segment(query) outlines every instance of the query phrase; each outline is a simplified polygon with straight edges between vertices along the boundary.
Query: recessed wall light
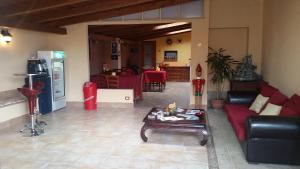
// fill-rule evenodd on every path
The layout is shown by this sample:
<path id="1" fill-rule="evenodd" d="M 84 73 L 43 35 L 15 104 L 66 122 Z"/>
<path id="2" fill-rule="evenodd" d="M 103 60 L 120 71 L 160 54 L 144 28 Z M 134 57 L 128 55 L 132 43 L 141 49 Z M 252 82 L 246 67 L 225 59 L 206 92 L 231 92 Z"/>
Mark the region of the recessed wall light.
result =
<path id="1" fill-rule="evenodd" d="M 12 38 L 12 36 L 9 32 L 8 29 L 2 29 L 1 32 L 2 38 L 1 36 L 1 41 L 4 42 L 8 43 L 11 42 Z"/>

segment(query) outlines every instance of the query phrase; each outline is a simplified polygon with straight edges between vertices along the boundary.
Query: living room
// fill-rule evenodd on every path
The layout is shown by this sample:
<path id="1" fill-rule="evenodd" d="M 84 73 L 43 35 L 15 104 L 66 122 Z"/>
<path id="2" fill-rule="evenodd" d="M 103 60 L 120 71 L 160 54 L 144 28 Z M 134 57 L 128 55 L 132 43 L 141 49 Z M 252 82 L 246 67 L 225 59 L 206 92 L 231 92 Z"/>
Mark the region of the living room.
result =
<path id="1" fill-rule="evenodd" d="M 1 127 L 1 143 L 0 168 L 168 168 L 299 168 L 299 166 L 289 165 L 290 161 L 284 164 L 248 163 L 233 129 L 222 110 L 215 110 L 208 108 L 207 112 L 209 121 L 210 130 L 213 140 L 209 140 L 207 146 L 199 146 L 198 138 L 185 134 L 154 132 L 150 134 L 148 143 L 144 143 L 139 136 L 143 118 L 149 112 L 150 107 L 121 108 L 121 113 L 118 108 L 103 108 L 88 112 L 84 111 L 83 104 L 84 99 L 82 89 L 85 82 L 90 80 L 88 36 L 88 25 L 139 24 L 181 22 L 192 22 L 191 41 L 191 80 L 196 78 L 196 68 L 199 63 L 202 67 L 202 76 L 206 81 L 202 97 L 202 105 L 207 106 L 215 93 L 214 87 L 210 82 L 207 63 L 208 47 L 219 48 L 225 48 L 229 54 L 239 61 L 246 55 L 251 54 L 253 62 L 257 67 L 256 72 L 267 82 L 278 89 L 289 98 L 295 94 L 300 94 L 300 78 L 297 74 L 300 57 L 296 55 L 300 49 L 295 45 L 299 44 L 299 18 L 300 4 L 298 0 L 203 0 L 203 16 L 189 19 L 115 21 L 102 19 L 103 13 L 99 13 L 97 17 L 88 17 L 77 23 L 61 27 L 47 26 L 35 22 L 35 19 L 45 23 L 53 17 L 59 19 L 57 11 L 52 11 L 52 15 L 41 14 L 43 10 L 47 11 L 60 6 L 68 6 L 76 1 L 57 1 L 60 5 L 54 4 L 50 0 L 42 4 L 36 1 L 22 0 L 23 4 L 19 8 L 24 11 L 17 11 L 12 6 L 20 2 L 6 0 L 1 6 L 3 14 L 11 12 L 15 14 L 1 19 L 2 30 L 8 30 L 11 35 L 11 43 L 3 42 L 0 47 L 1 82 L 0 91 L 4 92 L 17 89 L 24 85 L 24 78 L 13 74 L 26 72 L 27 59 L 32 56 L 39 50 L 61 50 L 66 52 L 65 67 L 66 94 L 67 108 L 40 117 L 48 123 L 43 135 L 35 137 L 23 137 L 18 131 L 28 122 L 27 115 L 27 104 L 24 100 L 15 104 L 0 107 Z M 195 105 L 195 98 L 192 88 L 192 82 L 190 82 L 191 91 L 179 94 L 190 98 L 190 105 Z M 134 3 L 154 3 L 149 1 L 137 1 Z M 6 104 L 7 96 L 0 94 Z M 299 128 L 294 134 L 299 136 Z M 70 23 L 75 20 L 65 19 Z M 25 17 L 27 13 L 34 15 Z M 127 15 L 121 12 L 117 15 Z M 298 153 L 292 153 L 290 158 Z M 295 150 L 299 150 L 297 143 Z M 183 157 L 186 161 L 179 159 Z"/>

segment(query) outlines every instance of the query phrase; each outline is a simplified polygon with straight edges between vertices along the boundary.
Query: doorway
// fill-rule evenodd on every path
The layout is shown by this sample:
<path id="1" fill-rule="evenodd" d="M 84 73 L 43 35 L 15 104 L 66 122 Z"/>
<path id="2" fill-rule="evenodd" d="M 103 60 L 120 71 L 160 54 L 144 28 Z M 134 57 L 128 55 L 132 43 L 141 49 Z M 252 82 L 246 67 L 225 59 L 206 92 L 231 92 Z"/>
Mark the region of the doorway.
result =
<path id="1" fill-rule="evenodd" d="M 144 41 L 143 44 L 143 67 L 147 69 L 147 68 L 151 68 L 156 67 L 156 41 Z"/>
<path id="2" fill-rule="evenodd" d="M 113 71 L 119 79 L 119 89 L 125 89 L 130 88 L 123 84 L 132 84 L 130 87 L 134 89 L 135 98 L 144 98 L 139 100 L 135 106 L 165 106 L 171 103 L 176 102 L 178 106 L 183 107 L 189 106 L 190 100 L 190 69 L 191 47 L 191 31 L 192 25 L 188 22 L 180 22 L 176 23 L 164 23 L 142 24 L 102 25 L 89 25 L 90 51 L 90 75 L 94 77 L 111 75 Z M 133 76 L 140 76 L 141 82 L 133 84 L 132 80 L 124 76 L 132 75 L 132 72 L 134 72 Z M 116 43 L 118 56 L 113 60 L 112 53 L 112 43 Z M 157 86 L 164 86 L 158 90 L 142 90 L 149 84 L 153 86 L 153 89 L 157 89 Z M 159 82 L 151 82 L 151 78 L 152 74 L 159 75 Z M 115 69 L 112 62 L 117 59 L 121 68 Z M 160 69 L 152 69 L 157 67 L 158 65 Z M 103 70 L 104 64 L 107 69 Z M 171 52 L 173 55 L 167 55 Z M 147 82 L 144 81 L 148 77 Z M 121 82 L 121 79 L 126 80 Z"/>

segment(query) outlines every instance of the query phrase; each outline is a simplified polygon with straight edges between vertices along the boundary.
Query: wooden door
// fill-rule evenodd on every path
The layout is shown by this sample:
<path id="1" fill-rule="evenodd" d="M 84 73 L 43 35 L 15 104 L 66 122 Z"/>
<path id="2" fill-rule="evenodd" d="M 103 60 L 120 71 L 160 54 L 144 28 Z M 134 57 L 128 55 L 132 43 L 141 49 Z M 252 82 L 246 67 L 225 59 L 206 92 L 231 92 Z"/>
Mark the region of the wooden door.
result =
<path id="1" fill-rule="evenodd" d="M 143 66 L 144 68 L 148 68 L 155 67 L 156 65 L 156 41 L 144 41 L 142 46 L 143 48 L 142 59 L 143 57 Z"/>
<path id="2" fill-rule="evenodd" d="M 105 47 L 103 41 L 96 40 L 90 39 L 89 42 L 89 55 L 90 63 L 89 61 L 90 67 L 90 75 L 97 75 L 101 73 L 102 71 L 103 58 L 100 57 L 103 57 L 103 50 Z"/>

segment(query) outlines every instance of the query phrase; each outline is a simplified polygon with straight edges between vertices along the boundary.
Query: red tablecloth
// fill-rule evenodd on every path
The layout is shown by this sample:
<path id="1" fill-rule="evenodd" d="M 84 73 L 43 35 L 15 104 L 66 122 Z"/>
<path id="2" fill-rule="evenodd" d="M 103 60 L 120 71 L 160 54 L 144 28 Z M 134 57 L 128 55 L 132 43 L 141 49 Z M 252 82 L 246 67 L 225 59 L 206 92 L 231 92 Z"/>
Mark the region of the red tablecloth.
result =
<path id="1" fill-rule="evenodd" d="M 148 83 L 155 82 L 165 83 L 167 80 L 167 72 L 165 71 L 148 71 L 150 70 L 144 72 L 144 83 Z"/>
<path id="2" fill-rule="evenodd" d="M 143 98 L 142 97 L 142 82 L 141 75 L 119 75 L 119 88 L 122 89 L 134 89 L 134 93 L 135 99 Z"/>

